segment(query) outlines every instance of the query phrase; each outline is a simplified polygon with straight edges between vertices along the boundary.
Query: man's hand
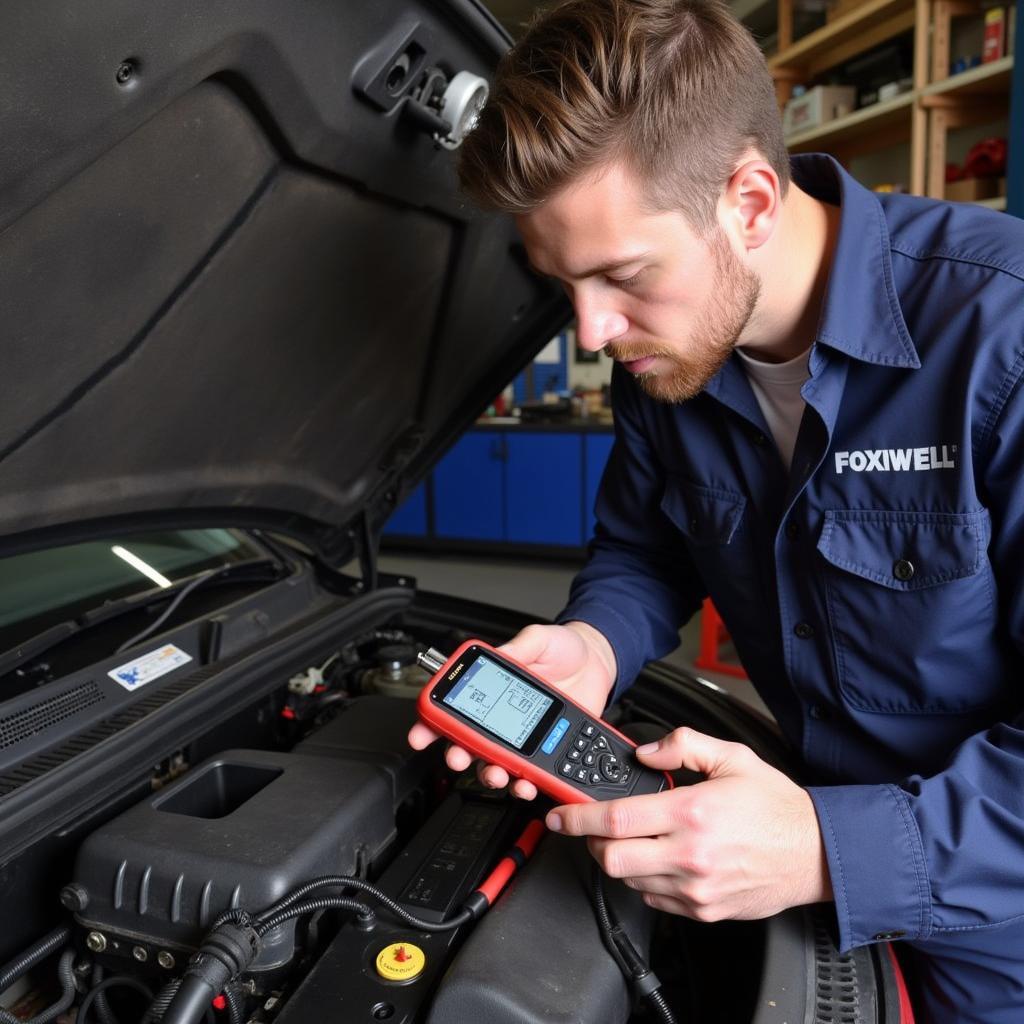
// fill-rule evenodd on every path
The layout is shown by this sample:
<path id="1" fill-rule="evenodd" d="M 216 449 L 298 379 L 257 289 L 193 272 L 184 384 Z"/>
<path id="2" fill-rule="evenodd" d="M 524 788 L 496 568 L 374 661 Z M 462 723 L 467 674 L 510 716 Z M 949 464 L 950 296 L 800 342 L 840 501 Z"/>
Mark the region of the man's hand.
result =
<path id="1" fill-rule="evenodd" d="M 764 918 L 789 907 L 832 899 L 832 890 L 816 814 L 809 794 L 742 745 L 723 741 L 683 727 L 665 736 L 660 742 L 637 748 L 638 759 L 658 771 L 685 768 L 707 775 L 706 781 L 656 794 L 555 808 L 547 815 L 548 828 L 565 834 L 587 836 L 591 853 L 609 876 L 621 878 L 644 895 L 644 902 L 658 909 L 703 921 Z"/>
<path id="2" fill-rule="evenodd" d="M 553 686 L 569 694 L 573 700 L 598 717 L 603 711 L 616 676 L 615 658 L 610 645 L 600 632 L 583 622 L 572 622 L 565 625 L 531 625 L 498 649 Z M 484 765 L 478 770 L 482 782 L 493 789 L 509 785 L 509 774 L 497 765 Z M 439 734 L 419 721 L 410 730 L 408 738 L 413 749 L 422 749 L 439 738 Z M 451 744 L 446 753 L 447 764 L 455 771 L 464 771 L 472 762 L 472 755 L 460 747 Z M 536 786 L 526 780 L 518 779 L 512 783 L 512 793 L 522 799 L 533 799 L 537 794 Z"/>

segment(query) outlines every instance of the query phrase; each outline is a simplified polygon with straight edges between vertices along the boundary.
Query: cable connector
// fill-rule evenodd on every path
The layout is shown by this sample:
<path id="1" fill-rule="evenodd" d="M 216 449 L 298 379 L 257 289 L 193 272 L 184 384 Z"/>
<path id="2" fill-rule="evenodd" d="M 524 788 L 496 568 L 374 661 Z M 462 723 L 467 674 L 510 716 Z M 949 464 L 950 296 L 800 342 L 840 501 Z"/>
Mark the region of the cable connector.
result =
<path id="1" fill-rule="evenodd" d="M 622 956 L 630 973 L 630 979 L 637 997 L 644 998 L 661 988 L 661 982 L 640 955 L 620 924 L 612 926 L 609 936 Z"/>
<path id="2" fill-rule="evenodd" d="M 255 922 L 249 914 L 242 913 L 237 920 L 224 921 L 211 932 L 189 962 L 180 987 L 164 1014 L 163 1024 L 194 1024 L 199 1021 L 213 998 L 220 993 L 257 958 L 262 944 Z"/>
<path id="3" fill-rule="evenodd" d="M 310 667 L 304 672 L 296 674 L 289 678 L 288 685 L 289 692 L 304 696 L 310 696 L 316 691 L 317 687 L 323 685 L 324 677 L 322 671 L 315 667 Z"/>
<path id="4" fill-rule="evenodd" d="M 204 979 L 219 976 L 221 969 L 228 971 L 228 976 L 214 988 L 218 991 L 230 980 L 244 971 L 259 954 L 262 944 L 255 922 L 248 914 L 236 922 L 228 921 L 210 933 L 190 962 L 185 975 L 193 974 Z"/>
<path id="5" fill-rule="evenodd" d="M 426 652 L 417 652 L 417 664 L 432 674 L 436 674 L 444 665 L 447 660 L 446 656 L 436 649 L 431 647 Z"/>

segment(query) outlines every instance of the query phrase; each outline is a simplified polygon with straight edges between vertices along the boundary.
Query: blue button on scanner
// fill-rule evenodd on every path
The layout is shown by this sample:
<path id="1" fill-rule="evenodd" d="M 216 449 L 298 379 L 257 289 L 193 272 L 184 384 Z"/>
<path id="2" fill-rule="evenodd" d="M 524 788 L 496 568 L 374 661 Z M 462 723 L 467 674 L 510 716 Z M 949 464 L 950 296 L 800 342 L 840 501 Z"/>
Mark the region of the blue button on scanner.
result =
<path id="1" fill-rule="evenodd" d="M 545 754 L 552 754 L 556 746 L 569 727 L 569 721 L 562 717 L 552 728 L 542 746 L 542 749 Z"/>

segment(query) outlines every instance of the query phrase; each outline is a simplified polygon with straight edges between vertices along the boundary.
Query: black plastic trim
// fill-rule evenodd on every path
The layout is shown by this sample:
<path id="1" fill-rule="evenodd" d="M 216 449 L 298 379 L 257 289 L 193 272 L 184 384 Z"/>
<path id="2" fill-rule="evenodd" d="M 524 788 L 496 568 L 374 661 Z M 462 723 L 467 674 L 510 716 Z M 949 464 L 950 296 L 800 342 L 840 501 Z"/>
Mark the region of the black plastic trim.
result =
<path id="1" fill-rule="evenodd" d="M 106 739 L 44 775 L 0 800 L 0 863 L 15 856 L 48 833 L 65 827 L 121 790 L 133 776 L 146 774 L 157 761 L 238 712 L 240 700 L 253 702 L 281 687 L 293 667 L 299 650 L 345 639 L 407 608 L 414 595 L 407 589 L 377 590 L 333 614 L 329 614 L 219 668 L 205 667 L 193 675 L 204 674 L 199 683 L 140 721 Z M 192 676 L 182 679 L 184 686 Z"/>

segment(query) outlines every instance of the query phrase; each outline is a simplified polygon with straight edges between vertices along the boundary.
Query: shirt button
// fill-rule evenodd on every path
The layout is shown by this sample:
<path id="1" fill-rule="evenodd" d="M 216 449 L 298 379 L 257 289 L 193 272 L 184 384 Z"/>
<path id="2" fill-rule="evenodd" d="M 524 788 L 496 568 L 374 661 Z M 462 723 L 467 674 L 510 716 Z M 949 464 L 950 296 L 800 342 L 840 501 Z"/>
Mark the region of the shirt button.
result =
<path id="1" fill-rule="evenodd" d="M 767 443 L 767 437 L 763 433 L 758 432 L 754 436 L 753 440 L 755 445 L 759 447 L 764 447 Z"/>
<path id="2" fill-rule="evenodd" d="M 915 576 L 915 567 L 908 559 L 900 559 L 894 563 L 893 572 L 896 579 L 902 582 L 908 582 Z"/>
<path id="3" fill-rule="evenodd" d="M 828 721 L 831 717 L 831 713 L 828 708 L 818 704 L 812 704 L 807 711 L 813 720 L 820 721 Z"/>
<path id="4" fill-rule="evenodd" d="M 808 639 L 814 636 L 815 630 L 808 622 L 800 622 L 795 625 L 794 630 L 794 634 L 801 639 Z"/>
<path id="5" fill-rule="evenodd" d="M 877 933 L 873 936 L 873 940 L 878 941 L 888 941 L 902 938 L 906 933 L 902 930 L 895 930 L 891 931 L 886 931 Z"/>
<path id="6" fill-rule="evenodd" d="M 788 520 L 785 526 L 785 535 L 790 541 L 794 540 L 799 536 L 800 530 L 799 524 L 794 520 Z"/>

